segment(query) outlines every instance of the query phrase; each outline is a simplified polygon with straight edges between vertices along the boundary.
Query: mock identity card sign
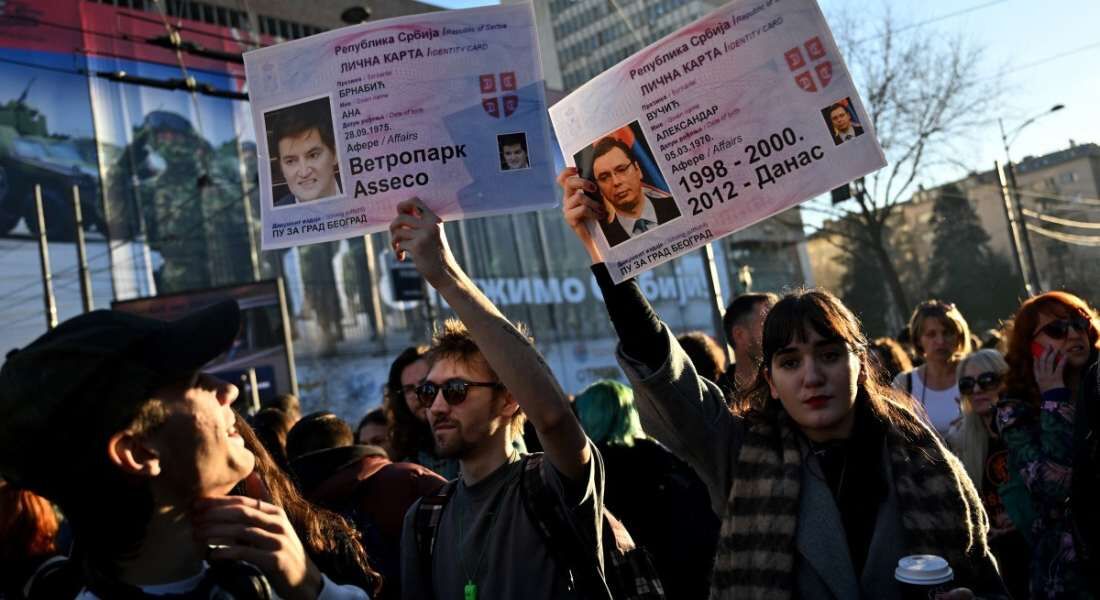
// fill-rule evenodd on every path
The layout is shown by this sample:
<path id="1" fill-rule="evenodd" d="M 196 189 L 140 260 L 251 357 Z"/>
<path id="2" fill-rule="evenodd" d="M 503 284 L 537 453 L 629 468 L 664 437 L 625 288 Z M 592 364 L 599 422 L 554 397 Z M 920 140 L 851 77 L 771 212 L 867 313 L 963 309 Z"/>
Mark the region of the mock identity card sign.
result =
<path id="1" fill-rule="evenodd" d="M 597 187 L 590 197 L 605 204 L 609 218 L 593 227 L 593 235 L 616 282 L 636 275 L 886 165 L 871 123 L 815 0 L 736 0 L 621 62 L 557 103 L 549 112 L 563 153 Z"/>
<path id="2" fill-rule="evenodd" d="M 394 216 L 396 203 L 416 195 L 446 220 L 529 210 L 555 205 L 560 194 L 554 183 L 553 162 L 532 5 L 510 5 L 423 14 L 358 25 L 246 53 L 244 58 L 258 145 L 264 250 L 346 238 L 385 229 Z"/>

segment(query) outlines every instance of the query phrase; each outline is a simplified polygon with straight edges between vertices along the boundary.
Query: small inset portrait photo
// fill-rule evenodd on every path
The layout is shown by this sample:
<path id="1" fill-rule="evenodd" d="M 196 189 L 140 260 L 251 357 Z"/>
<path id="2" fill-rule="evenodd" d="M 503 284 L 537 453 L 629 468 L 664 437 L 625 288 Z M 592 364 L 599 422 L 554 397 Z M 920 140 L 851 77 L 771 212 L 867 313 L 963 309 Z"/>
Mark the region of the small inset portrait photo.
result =
<path id="1" fill-rule="evenodd" d="M 500 170 L 505 171 L 525 170 L 530 168 L 528 154 L 528 150 L 525 133 L 520 132 L 497 135 L 500 164 Z"/>
<path id="2" fill-rule="evenodd" d="M 634 121 L 599 138 L 573 156 L 580 176 L 596 183 L 597 193 L 586 193 L 595 200 L 603 203 L 607 211 L 607 219 L 599 223 L 608 245 L 612 247 L 632 238 L 640 236 L 681 216 L 681 212 L 664 177 L 653 158 L 653 154 L 638 122 Z"/>
<path id="3" fill-rule="evenodd" d="M 282 207 L 342 197 L 341 174 L 334 139 L 334 131 L 329 97 L 327 96 L 269 111 L 263 114 L 271 163 L 273 207 Z"/>
<path id="4" fill-rule="evenodd" d="M 864 130 L 850 98 L 847 97 L 830 105 L 821 111 L 832 136 L 835 145 L 839 145 L 864 134 Z"/>

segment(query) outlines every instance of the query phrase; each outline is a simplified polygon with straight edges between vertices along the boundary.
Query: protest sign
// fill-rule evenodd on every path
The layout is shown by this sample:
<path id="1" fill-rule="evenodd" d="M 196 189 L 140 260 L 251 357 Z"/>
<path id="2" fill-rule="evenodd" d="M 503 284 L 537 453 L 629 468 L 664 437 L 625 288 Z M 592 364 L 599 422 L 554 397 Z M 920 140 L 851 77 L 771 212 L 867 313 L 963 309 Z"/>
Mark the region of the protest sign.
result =
<path id="1" fill-rule="evenodd" d="M 632 277 L 881 167 L 886 163 L 869 119 L 815 0 L 737 0 L 659 41 L 609 69 L 554 105 L 549 112 L 563 153 L 598 190 L 589 195 L 606 206 L 609 218 L 593 227 L 593 235 L 615 282 Z"/>
<path id="2" fill-rule="evenodd" d="M 514 5 L 429 13 L 357 25 L 246 53 L 244 57 L 258 146 L 264 250 L 345 238 L 385 229 L 394 216 L 397 202 L 416 195 L 446 220 L 552 207 L 557 201 L 544 91 L 531 4 Z"/>

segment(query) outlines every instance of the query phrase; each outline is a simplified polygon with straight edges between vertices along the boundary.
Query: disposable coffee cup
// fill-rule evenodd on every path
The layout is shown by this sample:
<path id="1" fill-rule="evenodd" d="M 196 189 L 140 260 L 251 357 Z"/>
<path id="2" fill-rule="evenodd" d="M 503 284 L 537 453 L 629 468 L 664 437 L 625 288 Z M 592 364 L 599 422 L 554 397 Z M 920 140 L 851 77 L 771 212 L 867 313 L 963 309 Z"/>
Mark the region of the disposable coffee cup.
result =
<path id="1" fill-rule="evenodd" d="M 912 555 L 901 558 L 895 571 L 895 578 L 899 583 L 902 590 L 901 597 L 905 600 L 932 600 L 939 594 L 950 590 L 953 579 L 953 572 L 946 560 L 936 555 Z"/>

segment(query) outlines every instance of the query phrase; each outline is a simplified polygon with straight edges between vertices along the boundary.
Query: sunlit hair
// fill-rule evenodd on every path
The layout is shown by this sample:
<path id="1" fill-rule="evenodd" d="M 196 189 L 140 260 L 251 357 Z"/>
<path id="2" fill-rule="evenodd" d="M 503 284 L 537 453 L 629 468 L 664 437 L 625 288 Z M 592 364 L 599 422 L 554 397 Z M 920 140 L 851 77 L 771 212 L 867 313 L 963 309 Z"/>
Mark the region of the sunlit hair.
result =
<path id="1" fill-rule="evenodd" d="M 427 346 L 414 346 L 407 348 L 400 353 L 391 365 L 383 395 L 383 403 L 386 413 L 394 460 L 410 460 L 415 462 L 421 450 L 431 451 L 435 445 L 429 425 L 410 411 L 404 397 L 401 380 L 401 374 L 409 366 L 425 358 Z"/>
<path id="2" fill-rule="evenodd" d="M 382 576 L 370 567 L 360 533 L 339 515 L 315 505 L 304 499 L 289 476 L 279 468 L 263 446 L 243 417 L 236 414 L 236 426 L 246 448 L 256 456 L 254 475 L 258 475 L 268 497 L 262 499 L 283 508 L 300 541 L 320 570 L 336 583 L 356 585 L 376 596 L 382 585 Z"/>
<path id="3" fill-rule="evenodd" d="M 960 395 L 960 404 L 962 415 L 959 425 L 948 434 L 948 443 L 959 458 L 975 486 L 981 486 L 989 444 L 989 434 L 981 416 L 975 413 L 969 395 Z M 1008 364 L 1000 353 L 992 349 L 981 349 L 961 359 L 956 369 L 956 382 L 961 379 L 972 365 L 978 367 L 980 373 L 993 372 L 1003 376 L 1008 370 Z"/>
<path id="4" fill-rule="evenodd" d="M 701 331 L 691 331 L 676 337 L 679 343 L 700 375 L 713 382 L 717 382 L 722 374 L 726 371 L 727 363 L 725 352 L 715 339 Z"/>
<path id="5" fill-rule="evenodd" d="M 13 565 L 31 558 L 46 557 L 56 552 L 56 538 L 59 526 L 57 517 L 49 501 L 27 490 L 18 489 L 0 479 L 0 564 Z"/>
<path id="6" fill-rule="evenodd" d="M 933 299 L 922 302 L 915 309 L 909 321 L 909 329 L 911 342 L 919 356 L 924 356 L 924 350 L 920 341 L 925 326 L 929 318 L 933 318 L 939 321 L 947 331 L 954 333 L 956 337 L 956 344 L 951 360 L 956 361 L 971 351 L 971 336 L 968 324 L 955 304 Z"/>
<path id="7" fill-rule="evenodd" d="M 485 371 L 489 374 L 489 381 L 499 382 L 499 377 L 480 351 L 465 325 L 459 319 L 447 319 L 435 330 L 431 347 L 427 355 L 429 366 L 441 360 L 453 360 L 468 367 Z M 510 434 L 512 439 L 522 435 L 525 416 L 521 408 L 517 410 L 510 421 Z M 524 323 L 515 323 L 515 329 L 527 339 L 531 339 Z"/>
<path id="8" fill-rule="evenodd" d="M 633 446 L 635 439 L 644 435 L 634 403 L 633 393 L 630 387 L 613 380 L 601 380 L 590 385 L 575 398 L 574 405 L 578 417 L 587 436 L 598 444 L 602 443 L 614 445 Z"/>
<path id="9" fill-rule="evenodd" d="M 772 399 L 765 375 L 771 375 L 772 360 L 776 353 L 793 343 L 807 341 L 811 329 L 827 340 L 843 343 L 858 357 L 862 373 L 857 382 L 857 402 L 862 402 L 885 424 L 906 435 L 914 435 L 921 431 L 920 418 L 910 409 L 911 404 L 902 393 L 891 388 L 884 380 L 878 364 L 870 358 L 867 339 L 857 317 L 834 295 L 824 290 L 814 289 L 795 291 L 784 296 L 769 312 L 763 326 L 762 351 L 762 363 L 752 388 L 731 407 L 734 412 L 746 415 L 751 419 L 768 418 L 783 409 L 780 401 Z"/>
<path id="10" fill-rule="evenodd" d="M 899 373 L 910 371 L 913 366 L 908 354 L 899 342 L 891 338 L 881 337 L 874 340 L 870 346 L 883 371 L 886 383 L 891 383 Z"/>
<path id="11" fill-rule="evenodd" d="M 1016 313 L 1011 330 L 1008 334 L 1007 351 L 1005 357 L 1010 369 L 1006 378 L 1006 396 L 1017 399 L 1027 400 L 1037 405 L 1041 396 L 1033 375 L 1033 359 L 1030 348 L 1035 336 L 1040 314 L 1045 313 L 1058 318 L 1067 318 L 1076 313 L 1089 321 L 1088 342 L 1094 356 L 1100 344 L 1100 322 L 1095 311 L 1082 299 L 1068 292 L 1055 291 L 1042 294 L 1029 299 L 1023 303 Z"/>

